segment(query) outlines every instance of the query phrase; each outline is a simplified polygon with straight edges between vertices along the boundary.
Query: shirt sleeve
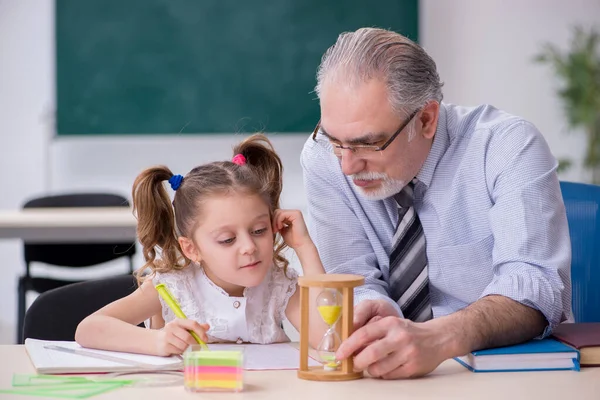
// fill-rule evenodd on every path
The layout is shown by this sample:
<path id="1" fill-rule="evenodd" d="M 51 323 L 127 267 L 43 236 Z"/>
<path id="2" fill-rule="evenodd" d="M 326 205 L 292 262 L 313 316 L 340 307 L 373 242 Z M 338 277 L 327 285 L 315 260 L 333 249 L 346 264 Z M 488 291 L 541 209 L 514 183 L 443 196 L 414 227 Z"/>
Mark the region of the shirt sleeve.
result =
<path id="1" fill-rule="evenodd" d="M 493 255 L 493 279 L 483 292 L 482 297 L 489 295 L 502 295 L 542 312 L 549 323 L 542 336 L 550 334 L 553 328 L 569 316 L 571 307 L 571 286 L 570 277 L 571 247 L 565 208 L 556 171 L 557 163 L 541 133 L 530 123 L 521 120 L 492 135 L 488 148 L 486 163 L 486 174 L 487 184 L 493 204 L 489 214 L 490 223 L 494 238 Z"/>
<path id="2" fill-rule="evenodd" d="M 376 300 L 384 299 L 394 306 L 400 316 L 402 314 L 399 307 L 388 295 L 388 283 L 384 281 L 375 253 L 364 229 L 353 210 L 351 200 L 342 187 L 345 179 L 340 170 L 338 161 L 332 153 L 309 138 L 302 151 L 301 160 L 305 190 L 308 202 L 308 225 L 310 234 L 319 252 L 322 262 L 327 273 L 359 274 L 365 277 L 365 284 L 355 289 L 355 304 L 368 299 Z"/>

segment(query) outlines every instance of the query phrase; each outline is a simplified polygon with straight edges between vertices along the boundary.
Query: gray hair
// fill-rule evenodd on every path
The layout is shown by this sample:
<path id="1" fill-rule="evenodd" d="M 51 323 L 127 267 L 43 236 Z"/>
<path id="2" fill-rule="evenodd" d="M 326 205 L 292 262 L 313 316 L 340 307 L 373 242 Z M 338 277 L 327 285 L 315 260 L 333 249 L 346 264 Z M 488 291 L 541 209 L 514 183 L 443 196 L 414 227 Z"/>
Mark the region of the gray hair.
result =
<path id="1" fill-rule="evenodd" d="M 374 28 L 362 28 L 352 32 L 345 32 L 340 34 L 335 44 L 328 49 L 323 56 L 317 72 L 317 83 L 315 90 L 320 99 L 325 82 L 341 82 L 352 87 L 375 78 L 384 80 L 388 89 L 388 96 L 392 108 L 396 113 L 408 115 L 432 100 L 441 102 L 443 96 L 441 88 L 443 84 L 440 80 L 434 60 L 419 45 L 407 38 L 393 31 Z"/>

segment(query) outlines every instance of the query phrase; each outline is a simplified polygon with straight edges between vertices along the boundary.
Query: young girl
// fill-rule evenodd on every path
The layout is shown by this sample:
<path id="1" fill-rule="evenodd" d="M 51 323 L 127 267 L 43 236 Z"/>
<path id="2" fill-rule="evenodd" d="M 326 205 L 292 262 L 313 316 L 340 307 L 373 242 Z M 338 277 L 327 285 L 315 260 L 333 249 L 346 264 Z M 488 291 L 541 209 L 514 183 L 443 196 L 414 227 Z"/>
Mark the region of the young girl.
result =
<path id="1" fill-rule="evenodd" d="M 282 163 L 265 135 L 255 134 L 235 147 L 233 161 L 213 162 L 195 168 L 184 177 L 172 173 L 167 167 L 161 166 L 147 169 L 136 178 L 132 192 L 134 209 L 138 219 L 137 231 L 146 263 L 139 271 L 149 268 L 151 272 L 135 292 L 102 308 L 82 321 L 77 328 L 75 340 L 84 347 L 158 355 L 180 354 L 191 344 L 196 343 L 190 332 L 194 332 L 207 342 L 237 342 L 268 343 L 289 341 L 280 324 L 286 317 L 298 330 L 300 319 L 297 274 L 281 254 L 286 245 L 294 249 L 306 275 L 325 273 L 316 248 L 309 236 L 300 211 L 278 209 L 282 186 Z M 158 294 L 154 286 L 164 282 L 188 319 L 178 319 Z M 324 331 L 324 325 L 318 317 L 311 319 L 311 344 L 316 347 Z M 168 181 L 175 192 L 172 204 L 163 182 Z M 136 326 L 151 318 L 151 330 Z"/>

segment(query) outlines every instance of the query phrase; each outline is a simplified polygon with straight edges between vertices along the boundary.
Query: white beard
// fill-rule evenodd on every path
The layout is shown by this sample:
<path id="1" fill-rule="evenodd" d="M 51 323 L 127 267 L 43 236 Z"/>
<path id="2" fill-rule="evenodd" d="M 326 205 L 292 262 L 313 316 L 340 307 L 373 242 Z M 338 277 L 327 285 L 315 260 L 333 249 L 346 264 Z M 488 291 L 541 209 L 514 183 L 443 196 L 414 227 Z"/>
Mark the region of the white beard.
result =
<path id="1" fill-rule="evenodd" d="M 382 200 L 390 197 L 398 193 L 406 186 L 406 182 L 403 180 L 390 179 L 386 174 L 373 172 L 368 172 L 364 173 L 360 173 L 349 176 L 351 179 L 362 180 L 382 180 L 380 187 L 376 189 L 363 189 L 362 187 L 356 186 L 360 194 L 368 200 Z"/>

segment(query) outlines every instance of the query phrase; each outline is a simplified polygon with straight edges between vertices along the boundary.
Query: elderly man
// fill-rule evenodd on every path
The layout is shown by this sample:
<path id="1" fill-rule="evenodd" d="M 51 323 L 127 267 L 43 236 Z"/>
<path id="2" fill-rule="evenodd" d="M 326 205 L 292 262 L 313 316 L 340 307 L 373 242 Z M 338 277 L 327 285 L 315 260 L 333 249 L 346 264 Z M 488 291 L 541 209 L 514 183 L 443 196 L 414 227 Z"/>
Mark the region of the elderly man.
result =
<path id="1" fill-rule="evenodd" d="M 529 122 L 488 105 L 466 108 L 442 102 L 442 87 L 434 60 L 419 46 L 398 33 L 370 28 L 340 35 L 336 43 L 325 53 L 318 71 L 316 91 L 320 101 L 321 119 L 304 147 L 301 158 L 308 201 L 311 232 L 328 273 L 357 273 L 366 277 L 365 285 L 356 290 L 355 331 L 340 347 L 336 355 L 341 359 L 354 355 L 355 367 L 386 379 L 421 376 L 434 370 L 443 360 L 482 348 L 507 345 L 546 335 L 559 323 L 571 317 L 570 259 L 571 253 L 567 220 L 556 171 L 557 163 L 540 132 Z"/>

